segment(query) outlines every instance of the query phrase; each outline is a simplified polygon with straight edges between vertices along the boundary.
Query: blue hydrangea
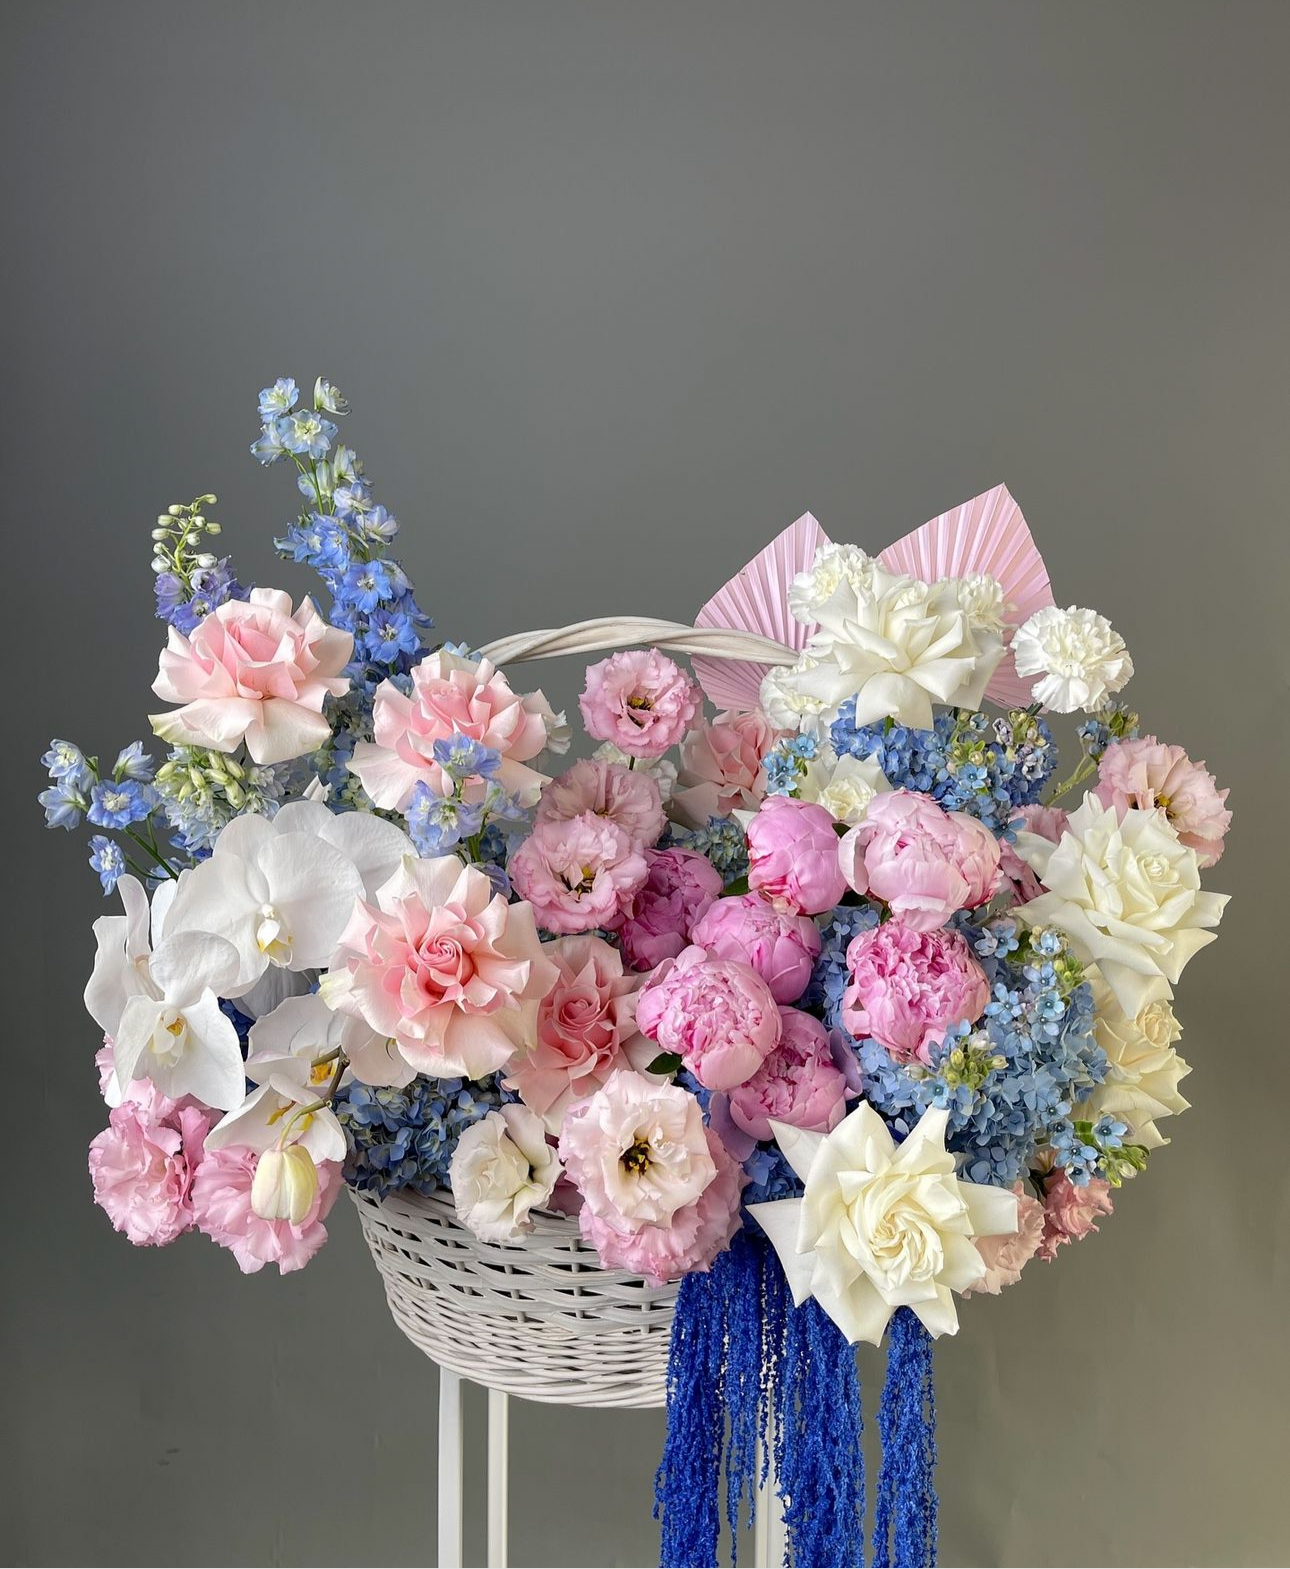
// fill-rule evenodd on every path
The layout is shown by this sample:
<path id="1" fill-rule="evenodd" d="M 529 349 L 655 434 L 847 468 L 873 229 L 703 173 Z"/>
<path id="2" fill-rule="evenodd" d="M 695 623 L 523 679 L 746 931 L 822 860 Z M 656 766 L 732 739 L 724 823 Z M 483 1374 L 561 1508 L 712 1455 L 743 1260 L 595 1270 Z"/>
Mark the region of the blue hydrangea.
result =
<path id="1" fill-rule="evenodd" d="M 105 894 L 109 894 L 115 890 L 118 881 L 127 869 L 123 853 L 116 843 L 101 835 L 94 835 L 90 841 L 91 853 L 89 860 L 92 869 L 98 874 Z"/>
<path id="2" fill-rule="evenodd" d="M 862 932 L 877 927 L 880 919 L 879 911 L 873 905 L 865 904 L 840 906 L 816 923 L 821 929 L 821 949 L 800 1006 L 818 1013 L 829 1029 L 839 1028 L 842 996 L 849 979 L 846 960 L 847 950 L 853 939 Z"/>
<path id="3" fill-rule="evenodd" d="M 747 836 L 736 818 L 713 816 L 705 827 L 696 829 L 671 828 L 667 843 L 692 850 L 707 857 L 728 885 L 746 877 L 748 872 Z"/>
<path id="4" fill-rule="evenodd" d="M 359 1190 L 373 1192 L 379 1197 L 405 1189 L 427 1196 L 448 1185 L 448 1168 L 462 1131 L 502 1103 L 496 1077 L 475 1082 L 460 1078 L 441 1079 L 419 1076 L 403 1089 L 380 1088 L 354 1082 L 340 1090 L 335 1102 L 336 1114 L 345 1132 L 348 1149 L 344 1170 L 345 1180 Z"/>

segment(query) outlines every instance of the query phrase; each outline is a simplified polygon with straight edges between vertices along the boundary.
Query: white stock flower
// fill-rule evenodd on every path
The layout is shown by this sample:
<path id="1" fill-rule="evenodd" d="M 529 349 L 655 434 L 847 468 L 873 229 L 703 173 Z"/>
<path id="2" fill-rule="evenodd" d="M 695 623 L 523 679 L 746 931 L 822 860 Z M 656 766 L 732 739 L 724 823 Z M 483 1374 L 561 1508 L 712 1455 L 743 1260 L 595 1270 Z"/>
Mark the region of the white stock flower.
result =
<path id="1" fill-rule="evenodd" d="M 1108 1056 L 1108 1077 L 1076 1106 L 1072 1115 L 1080 1120 L 1095 1121 L 1108 1114 L 1128 1124 L 1132 1142 L 1153 1150 L 1169 1142 L 1157 1129 L 1155 1120 L 1180 1113 L 1190 1107 L 1177 1086 L 1192 1069 L 1173 1047 L 1182 1033 L 1169 1002 L 1163 998 L 1150 1003 L 1136 1016 L 1126 1015 L 1100 973 L 1094 968 L 1087 973 L 1094 990 L 1096 1039 Z"/>
<path id="2" fill-rule="evenodd" d="M 1040 676 L 1031 689 L 1034 699 L 1053 712 L 1093 711 L 1128 682 L 1135 670 L 1125 644 L 1105 617 L 1090 609 L 1048 606 L 1034 613 L 1016 632 L 1010 645 L 1019 677 Z"/>
<path id="3" fill-rule="evenodd" d="M 562 1170 L 556 1152 L 547 1142 L 544 1124 L 532 1111 L 518 1103 L 511 1103 L 491 1112 L 462 1132 L 450 1164 L 449 1178 L 458 1217 L 481 1241 L 510 1242 L 532 1228 L 531 1210 L 547 1204 Z"/>
<path id="4" fill-rule="evenodd" d="M 878 793 L 890 790 L 891 786 L 875 759 L 831 755 L 831 747 L 826 754 L 809 762 L 798 790 L 798 799 L 821 805 L 839 822 L 854 826 L 863 820 L 873 799 Z"/>
<path id="5" fill-rule="evenodd" d="M 778 1253 L 796 1305 L 813 1296 L 850 1342 L 864 1340 L 878 1345 L 892 1313 L 907 1305 L 933 1336 L 956 1332 L 959 1323 L 951 1294 L 979 1282 L 987 1267 L 972 1238 L 1013 1233 L 1017 1230 L 1017 1199 L 1009 1190 L 959 1181 L 954 1157 L 944 1148 L 948 1111 L 928 1109 L 903 1143 L 897 1147 L 880 1115 L 863 1102 L 829 1134 L 806 1132 L 771 1121 L 782 1151 L 805 1185 L 803 1198 L 749 1205 Z"/>
<path id="6" fill-rule="evenodd" d="M 1029 831 L 1018 834 L 1016 850 L 1035 872 L 1047 891 L 1018 911 L 1031 925 L 1054 925 L 1066 934 L 1077 957 L 1096 964 L 1124 1012 L 1134 1018 L 1152 1002 L 1169 998 L 1188 960 L 1213 939 L 1228 896 L 1201 891 L 1197 853 L 1182 843 L 1163 812 L 1128 808 L 1120 818 L 1114 806 L 1104 806 L 1093 794 L 1086 794 L 1082 806 L 1069 818 L 1057 845 Z"/>

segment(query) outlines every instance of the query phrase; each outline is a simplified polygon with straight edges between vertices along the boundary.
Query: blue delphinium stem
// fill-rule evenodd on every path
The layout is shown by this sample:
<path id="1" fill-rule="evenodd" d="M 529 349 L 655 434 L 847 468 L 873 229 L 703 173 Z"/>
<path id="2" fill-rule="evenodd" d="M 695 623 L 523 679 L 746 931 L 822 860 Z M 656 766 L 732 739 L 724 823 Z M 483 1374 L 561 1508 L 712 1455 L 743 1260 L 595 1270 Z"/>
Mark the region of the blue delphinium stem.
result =
<path id="1" fill-rule="evenodd" d="M 893 1316 L 889 1328 L 887 1373 L 879 1413 L 882 1454 L 872 1547 L 874 1569 L 910 1569 L 935 1565 L 937 1552 L 937 1503 L 933 1479 L 935 1460 L 935 1405 L 932 1378 L 932 1340 L 914 1314 L 904 1307 Z"/>

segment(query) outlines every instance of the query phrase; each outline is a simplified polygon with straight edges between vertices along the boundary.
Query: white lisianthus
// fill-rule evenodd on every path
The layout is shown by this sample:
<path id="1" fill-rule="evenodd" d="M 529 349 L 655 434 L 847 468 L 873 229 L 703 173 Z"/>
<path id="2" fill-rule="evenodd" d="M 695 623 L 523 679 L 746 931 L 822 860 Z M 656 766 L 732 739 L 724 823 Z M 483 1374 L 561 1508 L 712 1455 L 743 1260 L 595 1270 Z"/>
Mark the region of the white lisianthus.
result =
<path id="1" fill-rule="evenodd" d="M 1164 813 L 1131 808 L 1122 815 L 1089 793 L 1080 808 L 1069 817 L 1058 844 L 1028 831 L 1018 834 L 1016 851 L 1035 872 L 1047 891 L 1019 909 L 1031 925 L 1052 925 L 1065 932 L 1078 958 L 1097 965 L 1125 1014 L 1135 1018 L 1151 1003 L 1169 997 L 1188 960 L 1213 939 L 1228 896 L 1201 891 L 1197 853 L 1181 841 Z"/>
<path id="2" fill-rule="evenodd" d="M 678 766 L 665 756 L 650 759 L 634 758 L 611 742 L 604 742 L 591 754 L 595 760 L 630 768 L 653 779 L 659 790 L 661 802 L 666 804 L 674 793 L 678 777 Z"/>
<path id="3" fill-rule="evenodd" d="M 1005 1189 L 965 1182 L 957 1178 L 955 1158 L 944 1148 L 948 1111 L 930 1108 L 898 1147 L 880 1116 L 864 1102 L 828 1134 L 806 1132 L 771 1121 L 780 1148 L 805 1185 L 803 1198 L 749 1205 L 779 1254 L 796 1305 L 812 1295 L 851 1343 L 862 1340 L 878 1344 L 893 1312 L 909 1306 L 933 1336 L 957 1332 L 958 1322 L 952 1295 L 981 1280 L 987 1267 L 972 1238 L 1015 1233 L 1018 1223 L 1016 1195 Z"/>
<path id="4" fill-rule="evenodd" d="M 1034 613 L 1016 632 L 1010 645 L 1019 677 L 1040 676 L 1031 689 L 1034 699 L 1053 712 L 1093 711 L 1127 684 L 1135 669 L 1125 644 L 1105 617 L 1090 609 L 1046 607 Z"/>
<path id="5" fill-rule="evenodd" d="M 1192 1069 L 1173 1047 L 1182 1033 L 1169 1002 L 1163 998 L 1150 1003 L 1136 1016 L 1126 1015 L 1097 969 L 1087 972 L 1094 989 L 1096 1039 L 1108 1056 L 1108 1076 L 1071 1114 L 1080 1120 L 1096 1121 L 1102 1115 L 1111 1115 L 1129 1125 L 1132 1142 L 1153 1150 L 1169 1142 L 1158 1130 L 1156 1120 L 1183 1112 L 1190 1107 L 1177 1086 Z"/>
<path id="6" fill-rule="evenodd" d="M 531 1211 L 548 1203 L 562 1169 L 556 1151 L 547 1143 L 545 1127 L 540 1118 L 520 1103 L 511 1103 L 489 1113 L 462 1133 L 450 1164 L 449 1179 L 459 1219 L 482 1241 L 510 1242 L 532 1228 Z"/>
<path id="7" fill-rule="evenodd" d="M 821 805 L 839 822 L 853 826 L 863 820 L 873 799 L 878 793 L 890 790 L 891 786 L 875 759 L 832 755 L 831 749 L 821 748 L 821 754 L 807 764 L 797 794 L 799 799 Z"/>

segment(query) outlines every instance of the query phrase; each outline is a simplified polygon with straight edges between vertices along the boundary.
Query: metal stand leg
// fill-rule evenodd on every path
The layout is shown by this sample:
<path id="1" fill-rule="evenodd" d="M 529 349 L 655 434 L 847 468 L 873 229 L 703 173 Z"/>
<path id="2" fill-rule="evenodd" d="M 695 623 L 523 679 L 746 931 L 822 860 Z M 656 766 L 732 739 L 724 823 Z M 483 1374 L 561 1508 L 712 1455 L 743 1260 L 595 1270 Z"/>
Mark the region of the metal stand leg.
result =
<path id="1" fill-rule="evenodd" d="M 488 1393 L 488 1512 L 487 1555 L 488 1569 L 505 1569 L 508 1561 L 508 1471 L 509 1411 L 508 1396 L 503 1392 L 491 1388 Z"/>
<path id="2" fill-rule="evenodd" d="M 458 1375 L 440 1367 L 439 1379 L 438 1471 L 438 1569 L 462 1569 L 463 1506 L 462 1501 L 462 1380 Z"/>

